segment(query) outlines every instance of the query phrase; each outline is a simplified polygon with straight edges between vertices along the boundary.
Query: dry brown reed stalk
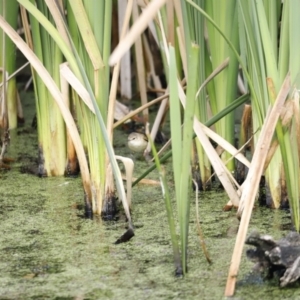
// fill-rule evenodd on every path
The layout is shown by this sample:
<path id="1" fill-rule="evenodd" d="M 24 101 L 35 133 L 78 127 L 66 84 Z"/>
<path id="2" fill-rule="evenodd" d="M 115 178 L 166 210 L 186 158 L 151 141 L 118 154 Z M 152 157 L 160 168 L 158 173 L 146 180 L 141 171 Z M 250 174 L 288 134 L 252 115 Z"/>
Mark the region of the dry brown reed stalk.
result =
<path id="1" fill-rule="evenodd" d="M 225 166 L 230 160 L 234 159 L 234 158 L 239 160 L 242 164 L 242 165 L 247 167 L 248 168 L 249 168 L 251 164 L 243 154 L 244 150 L 252 140 L 253 138 L 253 136 L 252 135 L 249 139 L 241 148 L 237 149 L 235 153 L 232 153 L 232 148 L 234 148 L 232 145 L 225 140 L 224 139 L 224 144 L 226 144 L 228 143 L 229 148 L 225 149 L 221 148 L 223 153 L 224 149 L 232 155 L 228 160 L 224 162 Z M 234 177 L 233 180 L 238 189 L 238 195 L 240 195 L 242 191 L 243 185 L 241 186 L 239 186 L 238 182 L 237 182 Z M 228 210 L 230 206 L 231 207 L 232 207 L 232 203 L 229 201 L 226 206 L 227 206 L 226 210 Z M 212 178 L 215 174 L 215 172 L 214 171 L 213 174 L 211 176 Z M 219 156 L 222 153 L 218 153 Z M 210 180 L 211 178 L 207 179 Z M 219 136 L 218 136 L 218 137 L 222 138 Z"/>
<path id="2" fill-rule="evenodd" d="M 299 99 L 297 99 L 297 95 L 298 93 L 299 92 L 295 91 L 291 99 L 286 101 L 281 112 L 280 117 L 283 126 L 285 126 L 290 127 L 291 118 L 294 117 L 297 130 L 297 134 L 296 142 L 298 145 L 298 150 L 299 152 L 300 142 L 299 138 L 300 138 L 299 132 L 300 128 L 299 117 Z M 279 145 L 279 143 L 277 139 L 273 140 L 264 165 L 264 170 L 266 170 L 275 153 L 277 148 Z"/>
<path id="3" fill-rule="evenodd" d="M 128 50 L 124 55 L 121 61 L 120 70 L 120 93 L 121 99 L 125 98 L 126 99 L 130 99 L 132 98 L 131 77 L 131 63 L 130 50 Z M 128 7 L 132 7 L 132 0 L 131 2 L 122 0 L 118 0 L 118 28 L 119 32 L 122 32 L 123 24 L 126 24 L 125 20 L 128 8 Z"/>
<path id="4" fill-rule="evenodd" d="M 116 99 L 118 82 L 120 71 L 120 67 L 121 63 L 120 61 L 114 66 L 113 70 L 111 84 L 110 88 L 108 109 L 107 122 L 107 132 L 111 145 L 113 141 L 113 129 L 114 129 L 113 125 L 116 103 Z M 116 156 L 116 159 L 120 160 L 124 164 L 126 173 L 127 183 L 127 187 L 126 198 L 128 206 L 128 210 L 127 211 L 123 202 L 123 204 L 127 214 L 130 216 L 131 199 L 132 189 L 131 185 L 134 166 L 132 159 L 125 157 L 120 156 Z M 124 20 L 121 31 L 120 36 L 120 41 L 123 39 L 128 28 L 133 5 L 133 0 L 129 0 L 126 9 Z M 114 186 L 114 178 L 112 175 L 113 174 L 111 169 L 112 167 L 108 155 L 106 155 L 106 163 L 107 173 L 112 176 L 106 176 L 106 185 Z"/>
<path id="5" fill-rule="evenodd" d="M 134 163 L 132 159 L 127 157 L 119 156 L 116 155 L 116 159 L 122 162 L 125 168 L 126 189 L 126 198 L 129 209 L 131 209 L 132 203 L 131 199 L 132 197 L 132 183 L 133 177 Z M 123 176 L 122 177 L 123 179 Z"/>
<path id="6" fill-rule="evenodd" d="M 167 29 L 168 35 L 167 37 L 169 44 L 175 47 L 175 18 L 174 9 L 174 5 L 173 1 L 167 1 L 166 5 L 167 17 L 167 23 L 168 21 Z"/>
<path id="7" fill-rule="evenodd" d="M 215 172 L 227 193 L 230 199 L 234 206 L 239 206 L 239 198 L 236 190 L 235 189 L 234 179 L 231 174 L 222 161 L 211 144 L 208 138 L 204 132 L 201 125 L 203 125 L 194 117 L 194 129 L 198 138 L 206 153 L 215 171 Z"/>
<path id="8" fill-rule="evenodd" d="M 8 129 L 9 125 L 8 118 L 8 114 L 7 93 L 7 81 L 8 73 L 6 69 L 6 36 L 3 31 L 2 34 L 2 50 L 1 48 L 2 56 L 1 66 L 0 70 L 2 74 L 2 87 L 0 93 L 0 128 L 2 132 L 1 131 L 0 137 L 0 141 L 2 141 L 2 146 L 0 159 L 2 160 L 4 153 L 6 149 L 5 137 L 5 133 Z M 4 19 L 5 18 L 6 8 L 6 3 L 4 0 L 2 3 L 3 15 Z"/>
<path id="9" fill-rule="evenodd" d="M 157 97 L 162 96 L 162 94 L 166 92 L 166 90 L 162 88 L 162 86 L 160 80 L 155 71 L 155 67 L 153 55 L 150 48 L 149 43 L 145 35 L 142 36 L 143 42 L 143 48 L 145 52 L 145 59 L 147 63 L 148 67 L 149 70 L 147 70 L 148 72 L 147 77 L 152 80 L 154 88 L 151 87 L 150 84 L 147 84 L 147 90 L 150 91 L 155 92 L 157 93 Z"/>
<path id="10" fill-rule="evenodd" d="M 295 120 L 296 134 L 296 138 L 298 146 L 298 157 L 300 157 L 300 119 L 299 98 L 299 90 L 295 90 L 293 95 L 294 113 Z"/>
<path id="11" fill-rule="evenodd" d="M 71 45 L 70 42 L 66 29 L 63 18 L 62 17 L 61 18 L 64 7 L 63 9 L 62 1 L 60 4 L 59 1 L 45 0 L 45 4 L 46 3 L 48 8 L 51 13 L 51 15 L 53 18 L 57 29 L 65 42 L 69 48 L 70 49 L 71 49 Z"/>
<path id="12" fill-rule="evenodd" d="M 6 81 L 8 81 L 12 78 L 14 77 L 25 68 L 31 63 L 27 62 L 25 64 L 20 67 L 10 75 L 8 77 L 7 75 Z M 3 82 L 0 83 L 0 89 L 3 85 Z M 1 73 L 3 70 L 3 68 L 0 68 Z"/>
<path id="13" fill-rule="evenodd" d="M 107 120 L 107 130 L 111 143 L 112 143 L 114 124 L 113 124 L 115 108 L 117 90 L 119 74 L 120 74 L 120 68 L 121 62 L 119 61 L 114 67 L 113 69 L 109 99 L 108 113 Z M 133 0 L 129 0 L 126 8 L 123 25 L 122 24 L 122 29 L 120 35 L 120 41 L 123 39 L 128 29 L 129 24 L 130 20 L 130 16 L 132 11 L 133 4 Z"/>
<path id="14" fill-rule="evenodd" d="M 196 97 L 198 97 L 198 96 L 203 88 L 212 80 L 221 72 L 228 66 L 229 62 L 229 57 L 227 57 L 218 67 L 214 69 L 212 73 L 208 76 L 198 89 Z"/>
<path id="15" fill-rule="evenodd" d="M 135 41 L 135 56 L 136 60 L 137 78 L 139 93 L 142 105 L 144 105 L 147 103 L 146 72 L 145 67 L 143 50 L 142 41 L 142 37 L 138 36 Z M 136 2 L 134 2 L 132 12 L 133 22 L 136 22 L 139 18 L 139 10 Z M 147 108 L 142 111 L 145 124 L 147 121 L 148 123 L 149 116 L 149 112 Z"/>
<path id="16" fill-rule="evenodd" d="M 121 41 L 113 52 L 108 63 L 112 66 L 116 64 L 121 58 L 129 49 L 133 44 L 136 40 L 147 27 L 150 21 L 152 21 L 161 7 L 165 4 L 167 0 L 153 0 L 146 6 L 139 18 L 133 25 L 128 33 L 125 38 Z"/>
<path id="17" fill-rule="evenodd" d="M 241 220 L 232 257 L 225 292 L 225 297 L 233 296 L 235 289 L 235 285 L 238 273 L 242 253 L 251 216 L 253 207 L 264 165 L 275 129 L 280 113 L 290 89 L 290 73 L 286 77 L 280 90 L 274 105 L 266 118 L 258 140 L 247 177 L 244 183 L 244 187 L 242 192 L 238 214 L 241 215 Z"/>
<path id="18" fill-rule="evenodd" d="M 0 129 L 4 130 L 4 131 L 8 129 L 8 123 L 7 104 L 6 94 L 7 88 L 7 77 L 8 75 L 3 66 L 2 68 L 1 66 L 0 71 L 2 74 L 2 78 L 3 80 L 1 84 L 0 97 Z M 6 82 L 6 84 L 3 83 Z"/>
<path id="19" fill-rule="evenodd" d="M 115 128 L 126 122 L 128 120 L 132 118 L 136 115 L 142 111 L 146 108 L 148 108 L 155 104 L 159 103 L 160 102 L 169 97 L 169 93 L 166 94 L 155 99 L 149 102 L 144 105 L 143 105 L 132 111 L 124 117 L 118 121 L 116 122 L 115 122 L 113 127 Z"/>
<path id="20" fill-rule="evenodd" d="M 180 31 L 180 27 L 177 27 L 177 31 L 176 29 L 178 40 L 179 50 L 182 62 L 182 66 L 184 71 L 184 73 L 187 79 L 188 74 L 187 67 L 187 58 L 186 51 L 184 42 L 185 43 L 183 35 L 181 29 Z"/>
<path id="21" fill-rule="evenodd" d="M 252 122 L 252 109 L 251 105 L 247 105 L 247 103 L 244 107 L 243 114 L 241 119 L 240 136 L 240 143 L 243 144 L 248 140 L 250 136 L 252 136 L 253 129 Z M 251 152 L 253 155 L 253 151 L 254 143 L 252 139 L 251 146 Z"/>
<path id="22" fill-rule="evenodd" d="M 169 99 L 170 98 L 167 98 L 162 101 L 158 110 L 156 114 L 156 117 L 153 124 L 151 131 L 151 139 L 154 141 L 158 131 L 162 124 L 165 117 L 166 112 L 168 111 Z M 145 151 L 145 154 L 149 154 L 151 150 L 151 146 L 149 143 Z"/>

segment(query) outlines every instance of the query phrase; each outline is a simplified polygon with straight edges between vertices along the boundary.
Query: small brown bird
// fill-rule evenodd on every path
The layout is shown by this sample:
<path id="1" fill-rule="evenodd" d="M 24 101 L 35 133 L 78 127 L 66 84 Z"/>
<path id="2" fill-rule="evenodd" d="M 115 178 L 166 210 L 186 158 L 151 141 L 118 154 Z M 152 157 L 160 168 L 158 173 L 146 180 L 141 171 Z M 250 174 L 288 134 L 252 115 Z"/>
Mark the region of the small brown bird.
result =
<path id="1" fill-rule="evenodd" d="M 128 146 L 130 150 L 136 153 L 143 153 L 146 148 L 148 143 L 148 139 L 147 138 L 144 134 L 135 132 L 132 132 L 128 137 Z"/>

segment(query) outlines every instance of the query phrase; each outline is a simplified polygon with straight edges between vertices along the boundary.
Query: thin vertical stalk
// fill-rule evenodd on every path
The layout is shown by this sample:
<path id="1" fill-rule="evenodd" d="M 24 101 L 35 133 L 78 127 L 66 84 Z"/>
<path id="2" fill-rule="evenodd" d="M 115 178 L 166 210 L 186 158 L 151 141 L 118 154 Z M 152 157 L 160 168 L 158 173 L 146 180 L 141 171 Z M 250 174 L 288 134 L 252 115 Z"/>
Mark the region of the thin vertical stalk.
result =
<path id="1" fill-rule="evenodd" d="M 10 129 L 16 128 L 18 119 L 17 97 L 18 91 L 17 92 L 16 78 L 14 77 L 7 82 L 6 98 L 7 100 L 6 106 L 7 112 L 8 125 Z M 14 44 L 9 38 L 5 37 L 3 32 L 4 31 L 0 30 L 0 39 L 1 43 L 4 47 L 0 45 L 0 61 L 3 68 L 3 59 L 5 59 L 5 69 L 4 71 L 8 73 L 8 76 L 12 74 L 16 69 L 16 49 Z M 19 6 L 17 1 L 12 1 L 0 0 L 0 15 L 4 16 L 8 23 L 15 29 L 17 28 L 18 8 Z M 3 44 L 3 37 L 5 38 L 5 43 Z M 2 71 L 2 80 L 4 74 Z"/>
<path id="2" fill-rule="evenodd" d="M 183 274 L 182 267 L 182 263 L 180 258 L 180 254 L 177 237 L 176 232 L 175 223 L 172 206 L 170 198 L 169 190 L 165 175 L 165 171 L 161 165 L 156 151 L 155 146 L 150 136 L 149 138 L 153 155 L 155 160 L 155 164 L 159 174 L 161 186 L 163 193 L 169 226 L 170 233 L 172 246 L 173 250 L 175 269 L 175 275 L 180 276 Z"/>
<path id="3" fill-rule="evenodd" d="M 183 272 L 185 273 L 187 269 L 187 254 L 188 240 L 189 226 L 190 204 L 191 175 L 191 155 L 193 132 L 194 111 L 196 99 L 197 87 L 198 77 L 197 79 L 199 56 L 199 46 L 193 43 L 189 52 L 190 53 L 188 63 L 189 80 L 187 84 L 187 91 L 185 111 L 184 113 L 182 151 L 182 163 L 180 187 L 180 197 L 181 209 L 178 210 L 180 216 L 179 220 L 182 220 L 181 227 L 181 236 L 182 258 L 182 262 Z"/>

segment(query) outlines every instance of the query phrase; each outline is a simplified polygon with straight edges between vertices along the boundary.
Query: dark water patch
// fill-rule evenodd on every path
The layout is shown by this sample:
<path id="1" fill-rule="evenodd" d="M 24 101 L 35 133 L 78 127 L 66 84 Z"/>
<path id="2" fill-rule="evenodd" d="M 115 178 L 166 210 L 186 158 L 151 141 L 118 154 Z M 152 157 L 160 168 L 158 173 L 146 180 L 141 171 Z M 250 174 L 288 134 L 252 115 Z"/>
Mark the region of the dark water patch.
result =
<path id="1" fill-rule="evenodd" d="M 262 285 L 266 283 L 261 276 L 261 275 L 256 272 L 251 272 L 248 274 L 242 279 L 237 282 L 237 287 L 241 287 L 246 286 L 246 287 L 250 285 L 258 285 L 256 286 Z"/>
<path id="2" fill-rule="evenodd" d="M 11 268 L 10 275 L 14 277 L 21 277 L 26 279 L 28 278 L 32 278 L 40 276 L 45 276 L 48 274 L 56 274 L 61 273 L 64 271 L 63 267 L 63 263 L 59 261 L 54 261 L 50 259 L 45 261 L 35 260 L 34 257 L 23 257 L 16 262 L 16 264 L 12 265 Z"/>
<path id="3" fill-rule="evenodd" d="M 36 241 L 33 241 L 30 245 L 26 246 L 10 246 L 2 248 L 2 251 L 14 256 L 18 256 L 19 253 L 24 254 L 32 253 L 35 250 L 39 250 L 37 245 Z"/>
<path id="4" fill-rule="evenodd" d="M 30 229 L 27 233 L 27 234 L 32 235 L 38 235 L 43 233 L 39 230 L 33 229 L 31 231 Z"/>

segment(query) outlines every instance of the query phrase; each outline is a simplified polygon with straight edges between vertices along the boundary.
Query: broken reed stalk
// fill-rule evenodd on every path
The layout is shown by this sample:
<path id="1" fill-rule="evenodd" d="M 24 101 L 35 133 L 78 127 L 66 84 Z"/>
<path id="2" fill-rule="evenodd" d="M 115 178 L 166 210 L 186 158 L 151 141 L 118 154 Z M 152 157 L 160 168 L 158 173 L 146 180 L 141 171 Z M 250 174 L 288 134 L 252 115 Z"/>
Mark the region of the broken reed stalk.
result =
<path id="1" fill-rule="evenodd" d="M 262 173 L 263 173 L 264 163 L 267 157 L 269 149 L 274 133 L 276 125 L 286 98 L 290 89 L 290 74 L 288 73 L 278 94 L 276 101 L 264 124 L 255 150 L 250 168 L 246 179 L 241 197 L 238 214 L 243 211 L 239 228 L 233 253 L 226 285 L 225 294 L 226 298 L 234 294 L 236 280 L 241 259 L 242 252 L 245 241 L 251 215 L 257 191 Z"/>

